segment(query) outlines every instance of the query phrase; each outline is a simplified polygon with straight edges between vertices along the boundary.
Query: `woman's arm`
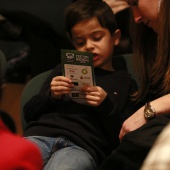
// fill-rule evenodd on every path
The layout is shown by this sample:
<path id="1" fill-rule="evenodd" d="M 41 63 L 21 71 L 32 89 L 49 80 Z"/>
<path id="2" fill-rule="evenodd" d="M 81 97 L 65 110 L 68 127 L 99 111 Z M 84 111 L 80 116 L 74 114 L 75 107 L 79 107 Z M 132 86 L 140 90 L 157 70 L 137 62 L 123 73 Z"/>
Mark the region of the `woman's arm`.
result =
<path id="1" fill-rule="evenodd" d="M 143 124 L 147 123 L 147 121 L 144 116 L 144 111 L 145 105 L 138 110 L 123 123 L 119 136 L 120 140 L 122 139 L 125 134 L 131 131 L 135 130 L 143 125 Z M 150 102 L 150 105 L 154 108 L 156 112 L 156 116 L 157 116 L 170 113 L 170 94 L 168 94 L 164 96 Z"/>

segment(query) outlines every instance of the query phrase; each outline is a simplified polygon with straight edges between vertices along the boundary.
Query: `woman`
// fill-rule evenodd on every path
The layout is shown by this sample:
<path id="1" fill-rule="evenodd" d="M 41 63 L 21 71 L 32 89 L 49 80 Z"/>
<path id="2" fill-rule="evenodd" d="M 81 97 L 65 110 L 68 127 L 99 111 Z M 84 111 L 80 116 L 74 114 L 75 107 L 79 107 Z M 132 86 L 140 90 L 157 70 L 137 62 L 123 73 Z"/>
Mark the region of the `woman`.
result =
<path id="1" fill-rule="evenodd" d="M 132 27 L 133 37 L 133 45 L 134 57 L 136 66 L 141 82 L 141 87 L 138 92 L 134 96 L 138 103 L 146 103 L 137 111 L 130 117 L 124 122 L 119 136 L 121 141 L 122 141 L 119 147 L 114 151 L 110 157 L 106 159 L 100 169 L 126 169 L 124 168 L 131 170 L 136 169 L 140 169 L 142 163 L 156 139 L 158 135 L 162 130 L 168 123 L 170 119 L 170 93 L 170 24 L 170 1 L 168 0 L 127 0 L 127 1 L 131 8 L 133 13 L 133 17 L 136 24 Z"/>

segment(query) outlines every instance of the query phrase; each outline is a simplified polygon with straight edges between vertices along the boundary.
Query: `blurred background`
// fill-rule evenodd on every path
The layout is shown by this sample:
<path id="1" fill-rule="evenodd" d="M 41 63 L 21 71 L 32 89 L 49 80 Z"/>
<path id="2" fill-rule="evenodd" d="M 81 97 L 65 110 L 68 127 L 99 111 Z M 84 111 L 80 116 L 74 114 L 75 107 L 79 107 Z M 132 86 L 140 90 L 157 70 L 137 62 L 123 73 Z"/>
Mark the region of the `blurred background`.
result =
<path id="1" fill-rule="evenodd" d="M 56 0 L 0 0 L 0 62 L 1 77 L 3 80 L 3 93 L 0 107 L 4 119 L 13 132 L 17 133 L 22 135 L 21 116 L 20 117 L 21 107 L 21 98 L 25 85 L 34 77 L 39 74 L 55 67 L 61 61 L 60 49 L 73 49 L 73 47 L 66 35 L 64 20 L 64 10 L 67 5 L 74 2 L 74 0 L 64 0 L 60 1 Z M 117 9 L 115 15 L 118 27 L 122 32 L 122 36 L 120 44 L 115 50 L 114 55 L 120 55 L 130 53 L 132 52 L 129 34 L 129 16 L 130 12 L 128 6 L 119 11 Z M 113 1 L 108 1 L 113 10 L 119 8 L 120 0 L 111 0 Z"/>
<path id="2" fill-rule="evenodd" d="M 53 68 L 60 62 L 60 50 L 63 48 L 68 49 L 72 49 L 72 46 L 66 36 L 64 24 L 64 8 L 68 5 L 74 1 L 70 0 L 65 0 L 61 1 L 53 0 L 0 0 L 0 39 L 1 71 L 3 75 L 3 79 L 4 83 L 2 99 L 0 105 L 1 110 L 4 114 L 4 118 L 7 124 L 9 124 L 10 128 L 17 133 L 22 134 L 21 120 L 20 115 L 20 101 L 23 89 L 30 79 L 43 72 Z"/>

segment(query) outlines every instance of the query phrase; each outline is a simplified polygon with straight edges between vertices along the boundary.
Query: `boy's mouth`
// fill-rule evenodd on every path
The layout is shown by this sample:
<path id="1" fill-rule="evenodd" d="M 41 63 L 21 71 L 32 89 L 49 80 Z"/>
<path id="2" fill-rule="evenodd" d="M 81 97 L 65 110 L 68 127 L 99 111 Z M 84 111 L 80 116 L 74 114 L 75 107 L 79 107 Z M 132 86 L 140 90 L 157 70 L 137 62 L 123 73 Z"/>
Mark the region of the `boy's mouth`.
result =
<path id="1" fill-rule="evenodd" d="M 93 62 L 97 60 L 99 56 L 97 56 L 99 55 L 94 53 L 93 56 Z"/>

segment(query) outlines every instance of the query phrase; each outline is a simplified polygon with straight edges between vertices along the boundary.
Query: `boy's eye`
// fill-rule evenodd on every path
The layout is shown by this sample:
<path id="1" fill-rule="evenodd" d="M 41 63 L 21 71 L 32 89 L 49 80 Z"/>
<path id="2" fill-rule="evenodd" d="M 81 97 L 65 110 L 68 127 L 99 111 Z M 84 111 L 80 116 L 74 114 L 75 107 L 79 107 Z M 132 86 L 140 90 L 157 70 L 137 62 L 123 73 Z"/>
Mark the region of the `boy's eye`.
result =
<path id="1" fill-rule="evenodd" d="M 86 43 L 85 42 L 79 39 L 75 39 L 74 41 L 73 39 L 73 43 L 77 46 L 82 46 Z"/>
<path id="2" fill-rule="evenodd" d="M 84 44 L 84 42 L 76 42 L 75 45 L 78 46 L 83 46 Z"/>
<path id="3" fill-rule="evenodd" d="M 127 3 L 131 6 L 138 6 L 138 0 L 128 0 Z"/>
<path id="4" fill-rule="evenodd" d="M 99 41 L 103 38 L 101 36 L 100 37 L 96 37 L 92 38 L 95 40 L 93 41 Z"/>

